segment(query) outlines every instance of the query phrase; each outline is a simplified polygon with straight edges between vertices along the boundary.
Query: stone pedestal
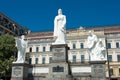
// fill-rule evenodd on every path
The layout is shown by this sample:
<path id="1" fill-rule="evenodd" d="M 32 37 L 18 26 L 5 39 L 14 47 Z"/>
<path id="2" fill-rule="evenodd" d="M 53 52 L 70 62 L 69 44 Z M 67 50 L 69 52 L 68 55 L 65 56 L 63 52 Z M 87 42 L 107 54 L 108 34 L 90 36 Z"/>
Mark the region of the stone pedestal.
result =
<path id="1" fill-rule="evenodd" d="M 49 66 L 49 80 L 72 80 L 71 71 L 68 61 L 68 52 L 69 46 L 68 48 L 67 44 L 61 44 L 59 45 L 51 45 L 52 51 L 52 59 L 53 59 L 51 64 Z"/>
<path id="2" fill-rule="evenodd" d="M 90 61 L 91 69 L 92 70 L 91 75 L 91 80 L 106 80 L 105 67 L 106 69 L 105 65 L 106 61 Z"/>
<path id="3" fill-rule="evenodd" d="M 12 75 L 11 80 L 28 80 L 28 72 L 29 64 L 25 63 L 12 63 Z"/>

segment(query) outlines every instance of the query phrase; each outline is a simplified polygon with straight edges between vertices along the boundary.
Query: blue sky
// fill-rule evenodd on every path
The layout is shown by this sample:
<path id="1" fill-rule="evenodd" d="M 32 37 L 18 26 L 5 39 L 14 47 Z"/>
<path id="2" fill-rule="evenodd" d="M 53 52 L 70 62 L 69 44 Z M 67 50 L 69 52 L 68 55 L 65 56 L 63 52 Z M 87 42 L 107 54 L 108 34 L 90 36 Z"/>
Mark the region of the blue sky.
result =
<path id="1" fill-rule="evenodd" d="M 57 10 L 60 8 L 62 8 L 64 16 L 65 15 L 66 15 L 67 21 L 67 26 L 66 24 L 67 29 L 79 28 L 81 26 L 88 28 L 87 27 L 107 26 L 108 25 L 119 25 L 120 23 L 120 0 L 0 0 L 0 12 L 4 13 L 7 16 L 22 26 L 23 26 L 29 29 L 34 32 L 39 31 L 46 31 L 50 30 L 52 31 L 54 27 L 53 20 L 54 22 L 54 18 L 57 14 Z"/>

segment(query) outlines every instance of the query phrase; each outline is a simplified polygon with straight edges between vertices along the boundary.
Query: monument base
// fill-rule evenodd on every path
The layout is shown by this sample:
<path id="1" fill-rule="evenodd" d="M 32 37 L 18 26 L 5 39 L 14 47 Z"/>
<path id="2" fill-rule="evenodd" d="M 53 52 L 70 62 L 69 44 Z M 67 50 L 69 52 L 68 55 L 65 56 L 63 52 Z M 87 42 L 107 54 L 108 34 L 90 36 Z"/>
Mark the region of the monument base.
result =
<path id="1" fill-rule="evenodd" d="M 53 59 L 51 64 L 49 66 L 49 80 L 73 80 L 71 73 L 71 71 L 68 61 L 68 52 L 69 48 L 67 44 L 58 44 L 56 45 L 51 45 L 52 51 L 52 59 Z"/>
<path id="2" fill-rule="evenodd" d="M 92 70 L 91 75 L 91 79 L 94 80 L 106 80 L 105 67 L 106 69 L 105 65 L 106 61 L 90 61 L 91 69 Z"/>
<path id="3" fill-rule="evenodd" d="M 28 72 L 29 64 L 25 63 L 12 63 L 12 75 L 11 80 L 28 80 Z"/>
<path id="4" fill-rule="evenodd" d="M 49 76 L 49 80 L 72 80 L 71 72 L 69 67 L 68 64 L 69 63 L 64 62 L 66 63 L 62 63 L 60 62 L 58 63 L 54 63 L 50 64 L 49 68 L 50 66 L 49 70 L 50 68 L 49 72 L 50 70 Z"/>
<path id="5" fill-rule="evenodd" d="M 57 76 L 55 75 L 54 77 L 47 79 L 50 80 L 73 80 L 72 76 L 68 75 L 62 75 L 58 76 L 57 74 Z"/>

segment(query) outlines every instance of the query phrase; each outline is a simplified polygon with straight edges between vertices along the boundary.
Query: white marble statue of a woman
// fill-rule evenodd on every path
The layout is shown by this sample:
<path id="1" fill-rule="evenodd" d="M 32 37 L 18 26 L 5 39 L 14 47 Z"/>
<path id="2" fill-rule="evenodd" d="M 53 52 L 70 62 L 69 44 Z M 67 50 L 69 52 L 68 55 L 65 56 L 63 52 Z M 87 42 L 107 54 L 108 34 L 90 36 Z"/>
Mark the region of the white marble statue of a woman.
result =
<path id="1" fill-rule="evenodd" d="M 66 16 L 62 14 L 62 9 L 59 9 L 58 11 L 58 15 L 55 17 L 54 22 L 54 36 L 55 42 L 52 44 L 66 44 Z"/>
<path id="2" fill-rule="evenodd" d="M 16 38 L 16 45 L 18 50 L 17 57 L 17 61 L 14 63 L 24 63 L 25 61 L 25 57 L 27 45 L 27 41 L 24 40 L 25 38 L 24 34 L 23 36 L 22 34 L 21 38 Z"/>
<path id="3" fill-rule="evenodd" d="M 87 39 L 87 45 L 90 56 L 90 60 L 92 61 L 103 60 L 105 57 L 105 49 L 101 39 L 98 39 L 96 35 L 92 33 L 94 32 L 90 31 L 89 30 L 89 35 Z"/>

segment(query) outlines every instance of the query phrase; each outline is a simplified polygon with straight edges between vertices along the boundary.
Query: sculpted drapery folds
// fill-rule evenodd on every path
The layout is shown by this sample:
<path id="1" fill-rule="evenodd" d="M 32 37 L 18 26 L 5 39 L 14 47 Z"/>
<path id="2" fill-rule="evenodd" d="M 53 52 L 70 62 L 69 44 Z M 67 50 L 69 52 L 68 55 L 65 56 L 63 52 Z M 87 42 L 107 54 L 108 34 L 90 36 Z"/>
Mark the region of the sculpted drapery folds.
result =
<path id="1" fill-rule="evenodd" d="M 17 55 L 17 59 L 16 63 L 24 63 L 25 61 L 25 57 L 27 45 L 27 41 L 24 40 L 25 36 L 23 35 L 22 34 L 21 38 L 16 38 L 16 44 L 18 51 Z"/>
<path id="2" fill-rule="evenodd" d="M 66 16 L 62 14 L 62 9 L 59 9 L 58 11 L 58 15 L 55 17 L 54 22 L 54 36 L 55 40 L 54 44 L 66 44 Z"/>
<path id="3" fill-rule="evenodd" d="M 90 56 L 90 60 L 93 61 L 97 60 L 101 60 L 105 58 L 105 49 L 101 39 L 98 39 L 96 35 L 92 33 L 94 32 L 90 31 L 89 30 L 89 35 L 87 39 L 87 45 Z"/>

